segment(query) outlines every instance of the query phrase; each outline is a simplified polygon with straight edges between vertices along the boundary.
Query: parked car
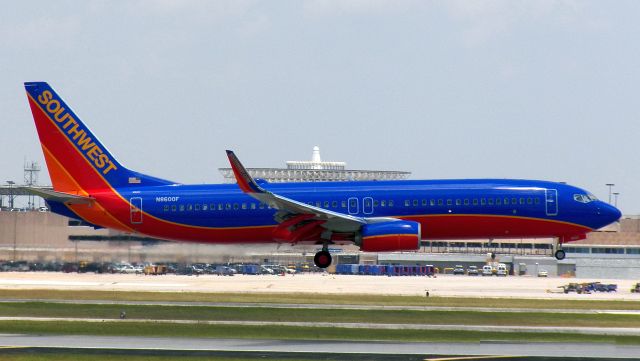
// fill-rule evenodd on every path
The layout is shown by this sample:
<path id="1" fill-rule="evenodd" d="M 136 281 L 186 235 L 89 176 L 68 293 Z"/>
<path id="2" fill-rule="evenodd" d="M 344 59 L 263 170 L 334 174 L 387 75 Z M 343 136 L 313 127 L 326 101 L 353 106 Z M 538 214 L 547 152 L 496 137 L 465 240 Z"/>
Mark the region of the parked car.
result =
<path id="1" fill-rule="evenodd" d="M 484 265 L 482 269 L 482 276 L 492 276 L 493 274 L 493 270 L 492 266 L 488 265 Z"/>
<path id="2" fill-rule="evenodd" d="M 548 271 L 544 269 L 540 269 L 538 272 L 537 276 L 540 277 L 548 277 Z"/>
<path id="3" fill-rule="evenodd" d="M 479 274 L 478 267 L 476 266 L 469 266 L 467 270 L 467 275 L 470 276 L 478 276 Z"/>
<path id="4" fill-rule="evenodd" d="M 453 275 L 464 275 L 465 271 L 463 266 L 461 265 L 456 265 L 453 270 Z"/>

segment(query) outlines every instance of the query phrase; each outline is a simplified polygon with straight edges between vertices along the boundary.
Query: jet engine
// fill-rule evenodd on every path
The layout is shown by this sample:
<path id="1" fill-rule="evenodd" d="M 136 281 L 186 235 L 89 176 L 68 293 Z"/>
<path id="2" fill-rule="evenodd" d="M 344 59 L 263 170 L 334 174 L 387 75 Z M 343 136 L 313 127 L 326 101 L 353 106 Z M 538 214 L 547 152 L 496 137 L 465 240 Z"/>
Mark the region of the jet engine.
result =
<path id="1" fill-rule="evenodd" d="M 411 251 L 418 250 L 420 246 L 421 234 L 421 228 L 419 222 L 409 221 L 389 221 L 387 222 L 373 223 L 362 226 L 360 231 L 356 238 L 356 242 L 360 247 L 362 251 L 369 252 Z"/>

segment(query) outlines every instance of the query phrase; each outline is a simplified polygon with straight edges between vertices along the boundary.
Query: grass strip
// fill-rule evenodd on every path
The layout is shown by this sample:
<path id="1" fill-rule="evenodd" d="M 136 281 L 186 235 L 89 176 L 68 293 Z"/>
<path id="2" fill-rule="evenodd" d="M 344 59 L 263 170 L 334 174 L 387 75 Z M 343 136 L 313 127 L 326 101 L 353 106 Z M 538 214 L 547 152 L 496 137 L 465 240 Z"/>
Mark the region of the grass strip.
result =
<path id="1" fill-rule="evenodd" d="M 546 309 L 624 310 L 640 310 L 640 301 L 585 300 L 496 298 L 429 297 L 350 294 L 345 295 L 302 293 L 210 293 L 188 292 L 141 292 L 107 291 L 43 290 L 0 290 L 0 299 L 37 299 L 137 301 L 190 302 L 251 303 L 315 304 L 408 306 L 476 307 L 508 309 L 519 308 Z M 588 294 L 583 297 L 588 298 Z"/>
<path id="2" fill-rule="evenodd" d="M 412 330 L 391 330 L 301 327 L 289 326 L 270 327 L 260 326 L 212 325 L 195 324 L 191 325 L 180 324 L 102 322 L 104 323 L 64 322 L 57 323 L 32 321 L 0 321 L 0 333 L 25 334 L 87 335 L 104 336 L 132 336 L 165 337 L 206 338 L 279 339 L 312 340 L 391 341 L 414 342 L 477 342 L 490 340 L 528 342 L 562 342 L 640 344 L 640 336 L 587 335 L 568 333 L 490 332 L 448 330 L 427 332 Z"/>
<path id="3" fill-rule="evenodd" d="M 436 324 L 515 326 L 565 326 L 588 327 L 619 327 L 640 328 L 640 315 L 598 314 L 576 314 L 520 312 L 435 311 L 391 310 L 313 309 L 253 307 L 167 306 L 131 305 L 66 304 L 39 302 L 27 302 L 25 303 L 0 303 L 0 316 L 90 318 L 118 319 L 121 311 L 125 311 L 128 319 L 171 320 L 252 321 L 293 322 L 373 323 L 380 324 Z"/>

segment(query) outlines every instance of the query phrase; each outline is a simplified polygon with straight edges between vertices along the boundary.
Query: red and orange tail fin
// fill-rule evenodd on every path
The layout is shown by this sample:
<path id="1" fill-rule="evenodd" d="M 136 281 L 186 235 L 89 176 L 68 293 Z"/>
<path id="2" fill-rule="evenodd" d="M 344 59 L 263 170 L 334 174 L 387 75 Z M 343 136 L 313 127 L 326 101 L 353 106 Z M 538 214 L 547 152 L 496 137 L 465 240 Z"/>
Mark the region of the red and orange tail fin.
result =
<path id="1" fill-rule="evenodd" d="M 122 166 L 48 84 L 44 82 L 26 82 L 25 86 L 29 103 L 34 119 L 53 186 L 56 191 L 60 192 L 87 195 L 91 190 L 131 186 L 173 184 L 172 182 L 149 176 L 132 171 Z"/>

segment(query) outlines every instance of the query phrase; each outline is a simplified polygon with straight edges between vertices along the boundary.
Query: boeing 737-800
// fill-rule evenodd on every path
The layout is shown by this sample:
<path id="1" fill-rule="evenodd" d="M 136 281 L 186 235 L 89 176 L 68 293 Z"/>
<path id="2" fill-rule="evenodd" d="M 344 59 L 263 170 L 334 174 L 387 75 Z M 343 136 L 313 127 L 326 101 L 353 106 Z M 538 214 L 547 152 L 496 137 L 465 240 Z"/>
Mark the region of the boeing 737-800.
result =
<path id="1" fill-rule="evenodd" d="M 616 221 L 621 217 L 620 211 L 584 190 L 567 184 L 546 181 L 495 179 L 318 182 L 272 184 L 252 178 L 232 151 L 226 151 L 238 184 L 187 185 L 150 176 L 127 169 L 117 160 L 48 84 L 43 82 L 27 82 L 25 88 L 54 190 L 28 189 L 44 198 L 53 212 L 95 225 L 167 240 L 212 243 L 263 243 L 272 242 L 323 245 L 314 258 L 317 267 L 328 267 L 331 263 L 330 244 L 355 244 L 366 252 L 413 251 L 419 249 L 421 240 L 552 237 L 558 240 L 557 259 L 565 258 L 562 243 L 585 238 L 587 233 Z"/>

